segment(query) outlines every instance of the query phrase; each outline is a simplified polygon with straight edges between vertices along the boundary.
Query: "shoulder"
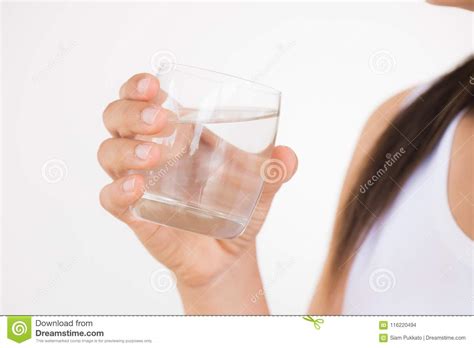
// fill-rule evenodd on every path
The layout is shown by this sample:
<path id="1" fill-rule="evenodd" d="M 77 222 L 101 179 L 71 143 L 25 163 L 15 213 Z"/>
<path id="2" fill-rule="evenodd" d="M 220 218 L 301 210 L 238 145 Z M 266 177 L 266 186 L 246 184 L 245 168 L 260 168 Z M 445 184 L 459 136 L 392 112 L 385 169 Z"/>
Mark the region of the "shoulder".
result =
<path id="1" fill-rule="evenodd" d="M 379 105 L 373 112 L 366 122 L 360 135 L 354 150 L 352 158 L 349 165 L 339 199 L 336 216 L 336 225 L 339 216 L 339 212 L 343 211 L 348 203 L 352 199 L 351 188 L 356 184 L 357 176 L 363 165 L 370 160 L 369 152 L 376 141 L 396 116 L 414 89 L 407 89 L 394 95 Z M 333 304 L 329 305 L 318 295 L 326 293 L 328 265 L 328 258 L 321 279 L 310 307 L 310 313 L 320 312 L 329 313 L 340 313 L 344 296 L 344 288 L 332 289 L 332 295 L 335 299 Z"/>
<path id="2" fill-rule="evenodd" d="M 378 139 L 385 130 L 390 127 L 393 120 L 404 105 L 411 94 L 414 90 L 414 88 L 410 88 L 402 91 L 392 96 L 379 105 L 372 113 L 366 122 L 360 134 L 354 150 L 352 158 L 348 168 L 346 179 L 344 183 L 341 195 L 341 204 L 348 198 L 349 190 L 354 184 L 358 172 L 360 171 L 362 166 L 370 159 L 370 151 Z"/>
<path id="3" fill-rule="evenodd" d="M 390 127 L 391 123 L 413 92 L 415 88 L 411 88 L 402 91 L 392 96 L 379 105 L 373 112 L 367 120 L 359 137 L 357 147 L 362 147 L 367 150 L 370 149 L 386 128 Z"/>
<path id="4" fill-rule="evenodd" d="M 473 209 L 474 185 L 472 185 L 474 174 L 474 108 L 472 108 L 464 114 L 457 127 L 452 144 L 449 167 L 448 184 L 448 200 L 452 214 L 458 225 L 465 234 L 472 239 L 474 239 L 474 220 L 472 219 Z"/>

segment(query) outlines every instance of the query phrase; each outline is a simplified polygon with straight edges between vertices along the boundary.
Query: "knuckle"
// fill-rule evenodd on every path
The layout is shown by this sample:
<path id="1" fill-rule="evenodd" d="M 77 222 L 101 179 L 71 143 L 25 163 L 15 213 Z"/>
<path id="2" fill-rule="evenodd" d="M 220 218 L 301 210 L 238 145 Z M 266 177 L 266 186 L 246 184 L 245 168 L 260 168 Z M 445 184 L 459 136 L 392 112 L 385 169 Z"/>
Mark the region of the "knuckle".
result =
<path id="1" fill-rule="evenodd" d="M 129 102 L 124 105 L 124 107 L 123 114 L 126 125 L 127 126 L 129 126 L 130 122 L 136 122 L 136 117 L 138 114 L 138 106 L 136 102 Z"/>
<path id="2" fill-rule="evenodd" d="M 104 209 L 108 211 L 109 209 L 109 204 L 107 190 L 109 186 L 106 186 L 100 191 L 99 196 L 99 201 L 101 205 Z"/>
<path id="3" fill-rule="evenodd" d="M 112 135 L 116 135 L 115 133 L 113 124 L 114 124 L 113 118 L 116 117 L 115 112 L 116 114 L 118 109 L 119 111 L 119 105 L 120 105 L 122 101 L 120 100 L 115 100 L 107 105 L 102 114 L 103 123 L 105 127 Z"/>
<path id="4" fill-rule="evenodd" d="M 107 118 L 107 117 L 111 115 L 115 110 L 117 106 L 117 104 L 121 102 L 121 100 L 116 100 L 108 104 L 105 108 L 103 112 L 103 114 L 104 122 Z"/>
<path id="5" fill-rule="evenodd" d="M 115 147 L 114 148 L 114 152 L 117 158 L 116 160 L 119 162 L 123 162 L 124 160 L 134 156 L 134 154 L 135 148 L 134 141 L 118 141 Z"/>
<path id="6" fill-rule="evenodd" d="M 97 152 L 97 156 L 98 160 L 101 165 L 104 163 L 105 155 L 107 153 L 110 143 L 113 140 L 111 139 L 106 139 L 100 144 Z"/>

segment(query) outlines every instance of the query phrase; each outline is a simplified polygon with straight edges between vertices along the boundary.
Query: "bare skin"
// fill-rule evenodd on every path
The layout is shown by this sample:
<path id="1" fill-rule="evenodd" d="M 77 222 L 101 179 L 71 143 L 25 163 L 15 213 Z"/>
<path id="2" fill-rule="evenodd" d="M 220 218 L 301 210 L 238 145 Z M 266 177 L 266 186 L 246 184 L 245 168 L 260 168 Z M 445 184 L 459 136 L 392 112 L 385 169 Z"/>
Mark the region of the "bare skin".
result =
<path id="1" fill-rule="evenodd" d="M 464 115 L 458 124 L 453 141 L 449 170 L 449 179 L 447 184 L 450 209 L 458 225 L 467 236 L 474 240 L 474 223 L 473 219 L 474 213 L 474 178 L 473 174 L 474 160 L 474 109 Z M 350 163 L 339 201 L 338 211 L 344 209 L 343 203 L 350 194 L 350 188 L 355 185 L 356 175 L 364 163 L 369 160 L 368 151 L 382 133 L 390 124 L 399 111 L 405 99 L 412 90 L 408 90 L 395 95 L 379 106 L 368 120 L 362 132 Z M 318 302 L 318 293 L 321 288 L 317 289 L 310 306 L 309 313 L 331 312 L 333 314 L 341 314 L 345 289 L 342 287 L 333 291 L 333 295 L 337 299 L 335 308 L 326 309 L 325 304 Z"/>
<path id="2" fill-rule="evenodd" d="M 451 212 L 460 229 L 472 240 L 474 240 L 474 110 L 470 110 L 460 121 L 455 132 L 450 160 L 448 186 L 448 199 Z"/>
<path id="3" fill-rule="evenodd" d="M 99 161 L 105 170 L 115 181 L 102 190 L 100 197 L 103 207 L 129 225 L 135 232 L 142 243 L 154 257 L 175 272 L 186 314 L 223 314 L 227 313 L 268 314 L 268 309 L 257 263 L 255 238 L 264 220 L 280 184 L 266 186 L 250 225 L 245 234 L 235 240 L 221 241 L 191 233 L 136 220 L 127 208 L 142 196 L 143 178 L 138 175 L 125 176 L 128 169 L 140 169 L 151 168 L 160 162 L 160 149 L 152 144 L 146 160 L 138 158 L 135 152 L 138 145 L 148 143 L 131 139 L 135 133 L 146 134 L 167 133 L 172 126 L 167 120 L 170 114 L 163 110 L 158 113 L 153 124 L 149 125 L 140 120 L 139 112 L 156 103 L 160 82 L 150 75 L 140 74 L 131 78 L 121 89 L 121 99 L 112 103 L 104 113 L 104 122 L 114 137 L 103 142 L 98 153 Z M 462 118 L 455 132 L 449 170 L 448 193 L 450 207 L 454 218 L 463 232 L 472 239 L 474 235 L 473 212 L 474 196 L 473 173 L 474 145 L 474 109 Z M 368 159 L 368 152 L 376 140 L 397 114 L 404 99 L 410 94 L 409 90 L 395 95 L 380 106 L 368 120 L 362 132 L 349 167 L 339 201 L 344 203 L 360 168 Z M 276 147 L 272 157 L 282 160 L 289 169 L 286 181 L 293 175 L 297 167 L 297 157 L 288 147 Z M 344 296 L 344 287 L 333 292 L 337 299 L 337 307 L 330 311 L 336 314 L 340 313 Z M 144 78 L 152 79 L 142 96 L 133 85 Z M 317 290 L 309 309 L 310 314 L 320 312 L 324 304 L 318 303 Z M 128 188 L 131 179 L 134 185 Z M 338 209 L 344 209 L 341 202 Z"/>
<path id="4" fill-rule="evenodd" d="M 337 212 L 341 211 L 345 208 L 344 204 L 350 196 L 350 189 L 356 184 L 357 174 L 365 163 L 369 160 L 369 152 L 379 137 L 390 124 L 400 109 L 404 101 L 412 90 L 406 90 L 392 97 L 380 105 L 368 119 L 360 135 L 347 171 L 345 180 L 340 194 Z M 321 283 L 317 286 L 315 294 L 310 304 L 309 313 L 323 313 L 340 314 L 342 307 L 342 303 L 344 296 L 344 286 L 333 290 L 333 296 L 336 298 L 334 308 L 327 308 L 326 304 L 319 301 L 319 293 L 325 285 Z"/>
<path id="5" fill-rule="evenodd" d="M 457 7 L 465 9 L 472 11 L 474 11 L 474 1 L 472 0 L 427 0 L 428 3 L 435 5 L 453 7 Z"/>
<path id="6" fill-rule="evenodd" d="M 139 135 L 169 134 L 173 116 L 171 112 L 162 108 L 154 110 L 166 98 L 160 89 L 158 79 L 148 74 L 138 74 L 126 82 L 120 90 L 120 99 L 111 103 L 104 112 L 104 124 L 113 137 L 104 141 L 98 150 L 98 158 L 101 165 L 114 181 L 102 189 L 100 196 L 100 201 L 103 207 L 113 215 L 129 225 L 151 255 L 174 272 L 177 278 L 178 286 L 186 312 L 190 314 L 268 313 L 255 252 L 255 238 L 265 219 L 275 195 L 283 183 L 291 179 L 297 168 L 297 157 L 289 147 L 279 146 L 273 150 L 272 157 L 281 161 L 286 169 L 286 176 L 281 182 L 264 185 L 263 191 L 252 218 L 243 235 L 231 240 L 217 240 L 209 237 L 151 223 L 136 219 L 129 210 L 129 206 L 136 202 L 142 195 L 145 179 L 139 175 L 127 175 L 128 169 L 144 169 L 153 168 L 167 157 L 166 149 L 156 144 L 139 140 Z M 250 302 L 252 294 L 260 294 L 258 301 Z"/>
<path id="7" fill-rule="evenodd" d="M 139 175 L 126 175 L 128 169 L 146 169 L 154 167 L 167 156 L 159 145 L 139 140 L 141 135 L 170 134 L 173 128 L 171 112 L 163 109 L 155 112 L 151 108 L 161 105 L 166 98 L 166 94 L 160 90 L 159 81 L 149 74 L 138 74 L 125 83 L 120 90 L 120 99 L 110 104 L 104 112 L 104 122 L 112 137 L 101 144 L 98 153 L 99 162 L 114 181 L 102 189 L 100 196 L 101 205 L 113 215 L 130 226 L 150 254 L 176 274 L 179 291 L 187 314 L 269 314 L 256 257 L 256 237 L 265 219 L 275 195 L 283 183 L 291 179 L 297 168 L 297 157 L 291 149 L 281 146 L 275 148 L 271 156 L 283 162 L 287 170 L 287 175 L 282 182 L 266 185 L 251 221 L 244 234 L 233 240 L 221 241 L 204 236 L 136 220 L 128 208 L 141 197 L 145 179 Z M 460 228 L 469 238 L 474 239 L 474 224 L 473 220 L 474 192 L 473 178 L 474 164 L 474 110 L 470 110 L 463 118 L 456 129 L 449 168 L 448 191 L 448 200 L 453 217 Z M 380 106 L 369 119 L 361 135 L 348 170 L 339 201 L 344 202 L 360 168 L 367 159 L 367 153 L 378 137 L 390 123 L 399 110 L 409 91 L 404 91 L 391 98 Z M 327 313 L 340 314 L 344 297 L 345 288 L 335 289 L 333 293 L 337 300 L 334 308 L 326 308 L 325 304 L 318 302 L 318 292 L 324 284 L 320 284 L 310 305 L 309 313 Z M 430 0 L 433 4 L 459 7 L 474 10 L 474 0 Z M 340 202 L 338 209 L 345 209 Z"/>
<path id="8" fill-rule="evenodd" d="M 472 240 L 474 239 L 474 179 L 473 175 L 474 157 L 473 137 L 474 129 L 474 110 L 469 110 L 463 117 L 455 131 L 449 168 L 449 176 L 447 185 L 448 193 L 448 201 L 452 215 L 462 232 Z M 380 106 L 368 120 L 353 155 L 340 196 L 338 210 L 344 209 L 343 204 L 349 194 L 349 188 L 355 184 L 356 176 L 367 157 L 367 152 L 379 136 L 390 123 L 399 111 L 403 101 L 411 91 L 407 90 L 395 95 Z M 322 313 L 341 314 L 345 290 L 345 285 L 340 288 L 332 290 L 332 295 L 336 298 L 334 308 L 328 308 L 326 304 L 319 302 L 318 294 L 326 284 L 319 283 L 309 309 L 309 313 Z M 427 2 L 434 5 L 462 8 L 474 12 L 474 0 L 428 0 Z M 343 285 L 347 279 L 348 274 L 344 274 Z"/>

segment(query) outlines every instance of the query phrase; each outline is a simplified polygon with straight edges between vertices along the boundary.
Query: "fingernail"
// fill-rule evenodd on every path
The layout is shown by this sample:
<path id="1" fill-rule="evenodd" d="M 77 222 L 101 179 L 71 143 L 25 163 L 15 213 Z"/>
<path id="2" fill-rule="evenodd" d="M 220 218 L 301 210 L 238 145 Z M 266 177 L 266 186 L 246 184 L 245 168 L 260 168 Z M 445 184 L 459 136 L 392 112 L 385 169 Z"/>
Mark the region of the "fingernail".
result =
<path id="1" fill-rule="evenodd" d="M 141 144 L 135 147 L 135 154 L 139 159 L 146 160 L 148 157 L 152 147 L 152 145 L 146 144 Z"/>
<path id="2" fill-rule="evenodd" d="M 147 90 L 151 80 L 149 77 L 140 80 L 137 85 L 137 91 L 141 94 L 145 94 Z"/>
<path id="3" fill-rule="evenodd" d="M 127 180 L 122 184 L 122 187 L 123 191 L 128 192 L 132 192 L 134 190 L 135 182 L 135 178 L 131 178 Z"/>
<path id="4" fill-rule="evenodd" d="M 145 109 L 144 109 L 141 114 L 141 119 L 146 123 L 150 125 L 152 125 L 154 122 L 158 114 L 159 110 L 158 108 L 153 107 L 149 107 Z"/>

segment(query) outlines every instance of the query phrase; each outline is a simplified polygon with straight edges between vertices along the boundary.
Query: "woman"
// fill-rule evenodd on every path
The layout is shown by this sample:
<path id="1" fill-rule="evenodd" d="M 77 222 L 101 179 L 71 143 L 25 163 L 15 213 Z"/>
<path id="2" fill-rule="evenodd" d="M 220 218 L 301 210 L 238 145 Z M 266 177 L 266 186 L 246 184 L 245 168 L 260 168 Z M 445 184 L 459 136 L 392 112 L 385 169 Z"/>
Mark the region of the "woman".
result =
<path id="1" fill-rule="evenodd" d="M 474 231 L 473 216 L 474 194 L 473 179 L 474 133 L 474 58 L 471 56 L 457 68 L 428 85 L 402 92 L 382 104 L 369 119 L 357 145 L 343 186 L 329 254 L 309 312 L 321 314 L 474 314 L 472 303 L 473 266 L 472 261 Z M 136 140 L 135 135 L 157 134 L 167 127 L 167 111 L 156 106 L 163 101 L 158 80 L 149 74 L 137 74 L 120 88 L 120 99 L 108 105 L 104 113 L 104 123 L 114 137 L 103 142 L 98 153 L 100 164 L 115 181 L 102 189 L 100 200 L 105 209 L 129 225 L 152 255 L 176 274 L 178 288 L 187 314 L 264 314 L 268 313 L 257 261 L 255 240 L 281 183 L 266 184 L 251 221 L 244 234 L 234 240 L 219 240 L 138 220 L 131 214 L 129 207 L 141 197 L 144 181 L 142 176 L 125 174 L 131 169 L 147 169 L 159 164 L 160 154 L 157 145 Z M 290 180 L 297 168 L 297 157 L 289 147 L 277 146 L 271 156 L 285 164 L 287 174 L 283 182 Z M 474 10 L 473 1 L 429 1 L 442 5 L 451 5 Z"/>

